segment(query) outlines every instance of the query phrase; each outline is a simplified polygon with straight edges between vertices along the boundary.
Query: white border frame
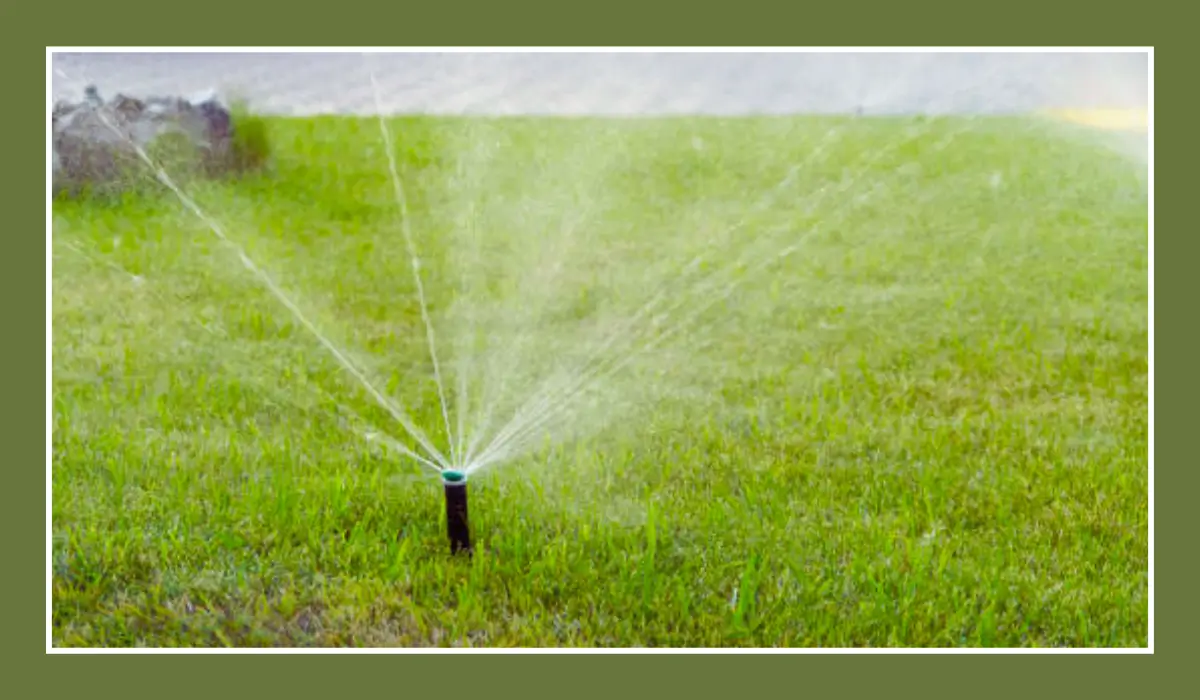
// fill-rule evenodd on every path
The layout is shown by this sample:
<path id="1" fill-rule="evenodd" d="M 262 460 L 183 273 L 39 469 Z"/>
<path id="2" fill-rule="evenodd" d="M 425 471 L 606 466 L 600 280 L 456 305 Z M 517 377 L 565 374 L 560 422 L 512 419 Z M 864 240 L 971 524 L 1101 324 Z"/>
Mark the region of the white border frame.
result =
<path id="1" fill-rule="evenodd" d="M 1058 53 L 1144 53 L 1148 55 L 1148 93 L 1147 97 L 1149 262 L 1148 267 L 1149 300 L 1148 305 L 1148 401 L 1149 405 L 1148 502 L 1148 646 L 1144 648 L 1090 649 L 968 648 L 776 649 L 673 648 L 653 649 L 533 648 L 511 649 L 475 648 L 419 649 L 330 649 L 272 648 L 96 649 L 54 648 L 52 630 L 52 447 L 53 443 L 52 324 L 52 240 L 53 232 L 51 123 L 46 124 L 46 452 L 46 654 L 367 654 L 513 654 L 536 653 L 565 654 L 948 654 L 1154 654 L 1154 233 L 1154 47 L 694 47 L 132 47 L 46 47 L 47 115 L 53 110 L 53 55 L 63 53 L 133 54 L 146 53 L 219 53 L 223 54 L 292 53 L 722 53 Z"/>

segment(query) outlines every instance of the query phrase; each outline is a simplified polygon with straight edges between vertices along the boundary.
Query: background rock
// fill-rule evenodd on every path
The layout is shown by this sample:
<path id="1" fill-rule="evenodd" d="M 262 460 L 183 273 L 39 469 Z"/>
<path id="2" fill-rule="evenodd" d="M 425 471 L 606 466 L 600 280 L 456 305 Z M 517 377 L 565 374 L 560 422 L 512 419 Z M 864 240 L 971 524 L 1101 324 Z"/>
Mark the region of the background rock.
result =
<path id="1" fill-rule="evenodd" d="M 181 172 L 195 172 L 213 176 L 235 169 L 238 165 L 233 139 L 233 122 L 230 110 L 211 92 L 189 99 L 178 97 L 149 97 L 144 99 L 118 94 L 106 102 L 94 86 L 88 86 L 82 102 L 58 101 L 52 113 L 53 140 L 52 159 L 54 192 L 77 192 L 85 187 L 104 192 L 124 188 L 150 175 L 137 152 L 139 148 L 166 167 L 173 176 Z"/>

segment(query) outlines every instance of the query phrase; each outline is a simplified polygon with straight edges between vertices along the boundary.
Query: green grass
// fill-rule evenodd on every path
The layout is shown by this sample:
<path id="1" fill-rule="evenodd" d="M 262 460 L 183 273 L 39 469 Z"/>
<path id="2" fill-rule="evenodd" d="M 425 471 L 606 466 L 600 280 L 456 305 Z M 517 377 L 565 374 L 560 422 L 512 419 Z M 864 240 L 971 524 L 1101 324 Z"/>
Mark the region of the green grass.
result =
<path id="1" fill-rule="evenodd" d="M 630 314 L 664 282 L 706 245 L 724 251 L 700 268 L 720 275 L 741 254 L 800 247 L 707 308 L 689 300 L 679 311 L 703 310 L 693 329 L 613 377 L 599 403 L 562 421 L 559 440 L 471 478 L 474 559 L 449 557 L 439 480 L 356 433 L 355 416 L 400 439 L 404 433 L 212 234 L 168 193 L 55 203 L 53 293 L 53 639 L 55 645 L 1146 646 L 1148 632 L 1147 199 L 1135 166 L 1102 145 L 1019 119 L 795 119 L 547 120 L 396 119 L 391 124 L 446 371 L 454 376 L 467 310 L 506 347 L 520 317 L 532 339 L 509 369 L 479 375 L 517 383 L 499 399 L 524 400 L 530 381 L 585 347 L 580 334 Z M 442 420 L 379 132 L 374 120 L 329 119 L 259 121 L 254 150 L 271 143 L 269 167 L 235 181 L 188 184 L 197 201 L 444 446 Z M 555 280 L 538 278 L 539 257 L 564 263 Z M 761 199 L 803 163 L 773 201 Z"/>

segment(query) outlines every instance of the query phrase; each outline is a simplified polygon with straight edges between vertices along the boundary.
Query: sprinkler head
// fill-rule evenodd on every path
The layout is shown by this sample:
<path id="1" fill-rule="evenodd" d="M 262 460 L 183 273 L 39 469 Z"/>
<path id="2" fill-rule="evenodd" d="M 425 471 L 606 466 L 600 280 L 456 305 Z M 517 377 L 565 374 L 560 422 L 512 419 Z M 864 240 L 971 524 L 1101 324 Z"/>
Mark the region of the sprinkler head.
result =
<path id="1" fill-rule="evenodd" d="M 450 542 L 451 554 L 457 554 L 463 551 L 470 556 L 472 551 L 468 518 L 467 483 L 467 473 L 456 470 L 446 470 L 441 472 L 446 503 L 447 525 L 447 532 Z"/>

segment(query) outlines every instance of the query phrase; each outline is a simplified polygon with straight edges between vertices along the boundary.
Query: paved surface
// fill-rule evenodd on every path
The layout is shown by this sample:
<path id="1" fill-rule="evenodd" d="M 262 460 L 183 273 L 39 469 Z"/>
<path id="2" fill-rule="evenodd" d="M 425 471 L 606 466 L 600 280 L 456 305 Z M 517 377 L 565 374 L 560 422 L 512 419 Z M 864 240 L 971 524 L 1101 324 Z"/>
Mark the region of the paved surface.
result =
<path id="1" fill-rule="evenodd" d="M 538 54 L 420 53 L 363 55 L 359 54 L 65 54 L 55 55 L 54 98 L 81 99 L 84 85 L 95 82 L 104 96 L 121 91 L 137 95 L 195 92 L 213 88 L 245 98 L 258 111 L 281 114 L 373 113 L 375 106 L 368 65 L 374 65 L 386 112 L 445 114 L 544 114 L 569 115 L 845 113 L 860 110 L 864 113 L 996 113 L 1061 108 L 1144 109 L 1147 105 L 1147 55 L 1141 54 L 625 54 L 600 53 Z"/>

